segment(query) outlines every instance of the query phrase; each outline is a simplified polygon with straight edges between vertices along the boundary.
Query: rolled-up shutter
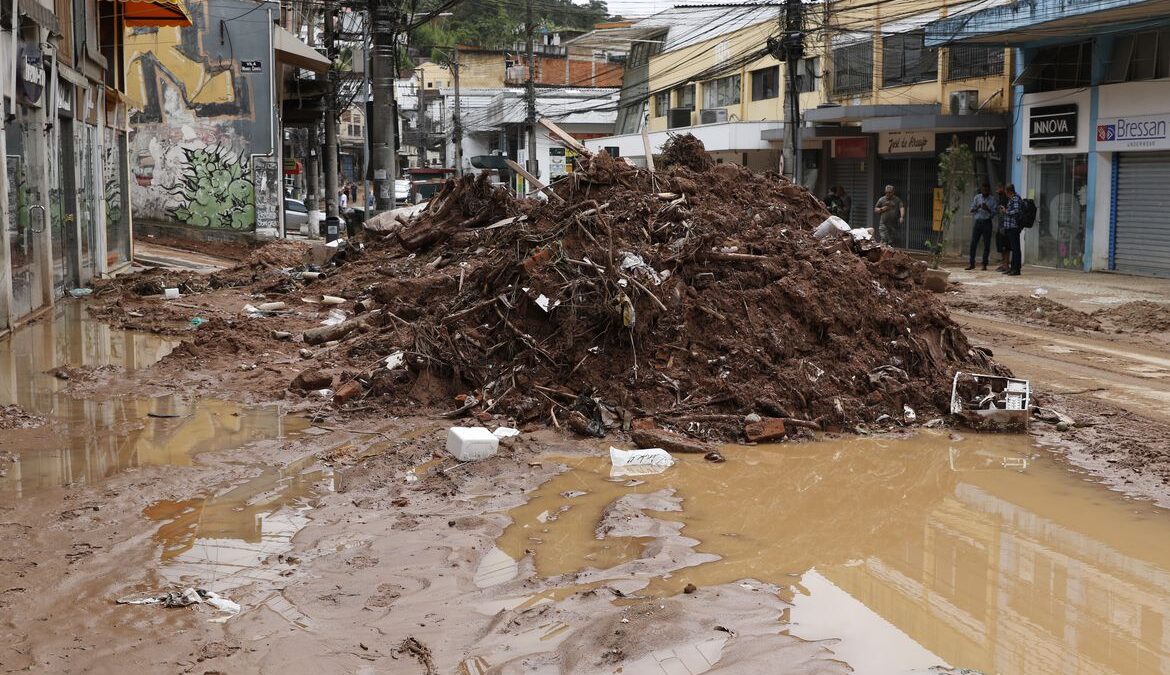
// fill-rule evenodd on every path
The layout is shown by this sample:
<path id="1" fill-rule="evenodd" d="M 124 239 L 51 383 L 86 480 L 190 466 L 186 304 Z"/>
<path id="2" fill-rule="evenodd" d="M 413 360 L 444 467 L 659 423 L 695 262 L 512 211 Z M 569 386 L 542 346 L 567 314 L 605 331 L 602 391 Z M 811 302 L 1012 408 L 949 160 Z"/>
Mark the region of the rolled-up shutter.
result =
<path id="1" fill-rule="evenodd" d="M 1170 152 L 1122 153 L 1119 157 L 1117 178 L 1114 263 L 1116 271 L 1134 274 L 1170 277 L 1170 171 Z"/>
<path id="2" fill-rule="evenodd" d="M 867 227 L 871 226 L 869 219 L 872 209 L 871 179 L 869 173 L 864 170 L 866 160 L 854 159 L 833 159 L 830 163 L 830 174 L 829 187 L 839 184 L 845 188 L 847 194 L 851 199 L 851 212 L 846 220 L 855 227 Z"/>

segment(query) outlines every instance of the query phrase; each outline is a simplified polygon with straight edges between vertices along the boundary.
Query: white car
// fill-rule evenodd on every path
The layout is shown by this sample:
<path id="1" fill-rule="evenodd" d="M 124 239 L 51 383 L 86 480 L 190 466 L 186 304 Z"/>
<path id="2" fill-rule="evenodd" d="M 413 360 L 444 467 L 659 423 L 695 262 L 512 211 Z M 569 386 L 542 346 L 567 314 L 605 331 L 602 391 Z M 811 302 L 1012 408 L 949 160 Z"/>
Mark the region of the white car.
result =
<path id="1" fill-rule="evenodd" d="M 308 211 L 303 201 L 298 200 L 286 197 L 284 201 L 285 221 L 285 232 L 297 232 L 308 233 L 309 225 L 309 216 Z"/>
<path id="2" fill-rule="evenodd" d="M 410 187 L 410 180 L 401 178 L 395 180 L 394 190 L 395 192 L 395 204 L 405 204 L 409 201 Z"/>

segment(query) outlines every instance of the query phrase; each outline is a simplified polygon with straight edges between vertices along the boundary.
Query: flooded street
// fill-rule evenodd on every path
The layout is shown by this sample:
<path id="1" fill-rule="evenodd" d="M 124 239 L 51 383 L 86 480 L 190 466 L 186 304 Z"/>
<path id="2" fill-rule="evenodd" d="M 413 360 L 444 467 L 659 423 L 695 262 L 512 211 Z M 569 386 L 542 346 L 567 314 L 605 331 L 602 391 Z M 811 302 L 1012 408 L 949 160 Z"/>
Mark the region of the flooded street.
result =
<path id="1" fill-rule="evenodd" d="M 1148 673 L 1170 670 L 1165 608 L 1170 607 L 1170 514 L 1145 503 L 1128 500 L 1068 471 L 1022 437 L 967 436 L 953 441 L 947 435 L 926 432 L 910 440 L 845 440 L 801 445 L 727 448 L 725 464 L 714 464 L 683 455 L 677 465 L 656 476 L 611 477 L 607 458 L 562 459 L 571 469 L 543 485 L 528 503 L 511 511 L 514 522 L 498 541 L 501 550 L 516 560 L 533 551 L 537 576 L 631 582 L 621 588 L 638 596 L 671 597 L 691 584 L 701 588 L 755 580 L 781 587 L 782 599 L 792 605 L 777 620 L 791 634 L 807 640 L 830 640 L 832 652 L 860 673 L 903 673 L 941 665 L 993 673 L 1089 672 Z M 601 525 L 612 503 L 644 495 L 641 512 L 666 525 L 643 529 L 693 548 L 693 558 L 652 556 L 654 538 L 609 535 Z"/>

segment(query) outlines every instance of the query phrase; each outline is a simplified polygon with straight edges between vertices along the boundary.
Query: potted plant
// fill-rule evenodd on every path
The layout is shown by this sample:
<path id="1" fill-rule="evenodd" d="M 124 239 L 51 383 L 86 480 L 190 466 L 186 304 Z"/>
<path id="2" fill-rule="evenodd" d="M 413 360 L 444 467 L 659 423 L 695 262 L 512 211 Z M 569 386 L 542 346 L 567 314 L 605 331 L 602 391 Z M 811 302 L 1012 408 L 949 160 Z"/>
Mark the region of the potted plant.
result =
<path id="1" fill-rule="evenodd" d="M 939 157 L 938 172 L 938 181 L 942 191 L 942 209 L 939 228 L 934 233 L 932 239 L 926 242 L 926 247 L 932 254 L 930 267 L 927 272 L 926 286 L 937 293 L 945 290 L 949 277 L 949 271 L 940 268 L 940 262 L 945 251 L 948 229 L 969 193 L 974 182 L 974 155 L 969 146 L 959 142 L 956 135 L 950 145 Z"/>

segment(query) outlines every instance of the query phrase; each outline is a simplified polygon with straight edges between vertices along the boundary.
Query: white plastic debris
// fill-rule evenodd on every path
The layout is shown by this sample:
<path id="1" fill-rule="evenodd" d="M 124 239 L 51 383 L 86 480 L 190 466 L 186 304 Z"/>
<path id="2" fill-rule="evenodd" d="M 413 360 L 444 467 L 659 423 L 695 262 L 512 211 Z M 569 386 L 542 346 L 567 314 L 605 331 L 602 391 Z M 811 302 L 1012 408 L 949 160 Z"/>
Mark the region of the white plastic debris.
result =
<path id="1" fill-rule="evenodd" d="M 906 423 L 913 423 L 917 420 L 916 413 L 910 406 L 904 404 L 904 419 Z"/>
<path id="2" fill-rule="evenodd" d="M 1037 287 L 1033 293 L 1033 297 L 1042 297 L 1048 295 L 1048 289 L 1041 287 Z"/>
<path id="3" fill-rule="evenodd" d="M 520 434 L 519 430 L 514 428 L 501 426 L 492 432 L 494 436 L 500 439 L 516 436 Z"/>
<path id="4" fill-rule="evenodd" d="M 874 231 L 873 228 L 854 228 L 849 232 L 853 239 L 858 241 L 867 240 L 872 240 Z"/>
<path id="5" fill-rule="evenodd" d="M 625 467 L 640 466 L 659 467 L 664 470 L 674 464 L 675 460 L 666 450 L 659 448 L 642 449 L 627 451 L 611 447 L 610 452 L 611 464 L 615 467 Z"/>
<path id="6" fill-rule="evenodd" d="M 839 234 L 851 232 L 852 228 L 842 219 L 836 216 L 830 216 L 820 224 L 814 231 L 814 237 L 819 238 L 823 238 L 835 233 Z"/>
<path id="7" fill-rule="evenodd" d="M 393 370 L 403 365 L 405 358 L 403 351 L 396 351 L 385 358 L 383 362 L 386 369 L 389 370 Z"/>
<path id="8" fill-rule="evenodd" d="M 463 462 L 480 460 L 494 455 L 498 451 L 499 438 L 485 428 L 481 427 L 453 427 L 449 429 L 446 448 L 449 454 Z"/>
<path id="9" fill-rule="evenodd" d="M 332 399 L 335 394 L 334 390 L 326 388 L 326 389 L 315 390 L 314 394 L 322 398 L 328 399 Z"/>
<path id="10" fill-rule="evenodd" d="M 168 300 L 173 300 L 180 298 L 179 288 L 164 288 L 164 298 Z"/>
<path id="11" fill-rule="evenodd" d="M 239 614 L 242 610 L 241 606 L 237 603 L 221 596 L 216 593 L 207 591 L 202 593 L 205 602 L 221 612 L 225 612 L 233 616 Z M 224 621 L 231 616 L 219 619 L 219 621 Z"/>
<path id="12" fill-rule="evenodd" d="M 325 319 L 321 321 L 321 325 L 328 326 L 333 326 L 341 323 L 345 321 L 347 317 L 346 313 L 342 310 L 335 308 L 329 311 Z"/>

